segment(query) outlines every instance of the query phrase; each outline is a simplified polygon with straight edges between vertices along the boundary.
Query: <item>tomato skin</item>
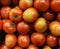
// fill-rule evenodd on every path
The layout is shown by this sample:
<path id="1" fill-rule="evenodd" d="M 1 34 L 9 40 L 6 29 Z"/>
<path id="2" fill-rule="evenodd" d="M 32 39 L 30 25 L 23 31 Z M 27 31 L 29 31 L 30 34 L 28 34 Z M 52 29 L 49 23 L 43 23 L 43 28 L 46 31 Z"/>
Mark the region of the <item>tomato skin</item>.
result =
<path id="1" fill-rule="evenodd" d="M 33 44 L 30 44 L 27 49 L 40 49 L 38 47 Z"/>
<path id="2" fill-rule="evenodd" d="M 50 6 L 52 11 L 53 10 L 55 12 L 60 12 L 60 0 L 51 0 Z"/>
<path id="3" fill-rule="evenodd" d="M 21 22 L 19 22 L 17 26 L 17 30 L 19 33 L 20 34 L 27 34 L 30 30 L 30 25 L 27 23 L 23 21 Z"/>
<path id="4" fill-rule="evenodd" d="M 58 13 L 57 18 L 57 19 L 60 23 L 60 13 Z"/>
<path id="5" fill-rule="evenodd" d="M 28 8 L 32 7 L 33 3 L 33 0 L 20 0 L 19 2 L 19 6 L 22 10 L 26 10 Z"/>
<path id="6" fill-rule="evenodd" d="M 45 35 L 41 34 L 43 33 L 34 32 L 31 36 L 31 40 L 33 44 L 37 46 L 41 46 L 44 45 L 45 41 Z"/>
<path id="7" fill-rule="evenodd" d="M 35 22 L 34 25 L 34 29 L 38 32 L 45 32 L 47 29 L 47 24 L 45 19 L 41 17 L 42 18 L 38 18 Z"/>
<path id="8" fill-rule="evenodd" d="M 27 35 L 19 35 L 18 38 L 18 45 L 23 48 L 26 48 L 30 43 L 30 37 Z"/>
<path id="9" fill-rule="evenodd" d="M 12 0 L 1 0 L 1 4 L 5 6 L 10 5 L 11 1 Z"/>
<path id="10" fill-rule="evenodd" d="M 15 32 L 16 31 L 16 27 L 14 23 L 10 20 L 4 20 L 3 25 L 3 29 L 6 33 L 10 33 L 10 34 Z"/>
<path id="11" fill-rule="evenodd" d="M 34 8 L 28 8 L 28 9 L 24 11 L 23 15 L 23 19 L 27 22 L 29 23 L 33 22 L 37 19 L 38 15 L 38 11 Z"/>
<path id="12" fill-rule="evenodd" d="M 14 21 L 12 22 L 17 22 L 21 21 L 23 17 L 23 13 L 21 9 L 18 8 L 20 7 L 16 7 L 14 8 L 10 11 L 9 16 L 10 20 Z"/>
<path id="13" fill-rule="evenodd" d="M 0 20 L 0 30 L 2 30 L 3 26 L 3 22 L 4 21 Z"/>
<path id="14" fill-rule="evenodd" d="M 16 45 L 17 41 L 17 39 L 15 35 L 13 34 L 7 34 L 5 37 L 5 45 L 10 48 L 12 48 Z"/>
<path id="15" fill-rule="evenodd" d="M 12 49 L 24 49 L 19 46 L 16 46 Z"/>
<path id="16" fill-rule="evenodd" d="M 55 47 L 57 44 L 57 37 L 52 35 L 48 35 L 47 38 L 46 43 L 51 47 Z"/>
<path id="17" fill-rule="evenodd" d="M 6 6 L 4 7 L 2 7 L 1 12 L 1 14 L 2 18 L 7 19 L 9 18 L 9 13 L 11 9 L 10 7 Z"/>
<path id="18" fill-rule="evenodd" d="M 49 0 L 34 0 L 34 9 L 35 7 L 38 11 L 43 12 L 47 11 L 47 10 L 49 7 Z"/>
<path id="19" fill-rule="evenodd" d="M 52 21 L 49 25 L 49 28 L 52 34 L 56 36 L 60 36 L 60 22 L 56 21 Z"/>

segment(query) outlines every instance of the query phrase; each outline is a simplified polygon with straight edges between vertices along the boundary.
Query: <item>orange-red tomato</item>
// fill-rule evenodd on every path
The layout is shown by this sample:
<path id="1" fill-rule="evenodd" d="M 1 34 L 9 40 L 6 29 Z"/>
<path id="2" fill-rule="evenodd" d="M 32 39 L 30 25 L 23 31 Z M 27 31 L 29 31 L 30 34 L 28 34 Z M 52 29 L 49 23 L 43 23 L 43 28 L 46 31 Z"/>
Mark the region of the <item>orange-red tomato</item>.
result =
<path id="1" fill-rule="evenodd" d="M 12 48 L 16 45 L 17 41 L 17 39 L 15 35 L 13 34 L 7 34 L 5 37 L 5 45 L 10 48 Z"/>
<path id="2" fill-rule="evenodd" d="M 19 46 L 16 46 L 12 49 L 24 49 Z"/>
<path id="3" fill-rule="evenodd" d="M 55 47 L 56 46 L 58 41 L 57 42 L 57 37 L 56 37 L 52 35 L 48 35 L 46 41 L 47 44 L 51 47 Z"/>
<path id="4" fill-rule="evenodd" d="M 3 29 L 6 33 L 10 33 L 10 34 L 15 32 L 16 31 L 16 27 L 14 23 L 10 20 L 3 20 Z"/>
<path id="5" fill-rule="evenodd" d="M 18 7 L 16 7 L 12 9 L 11 10 L 9 14 L 10 20 L 14 21 L 12 22 L 17 22 L 21 21 L 23 17 L 23 13 L 21 9 Z"/>
<path id="6" fill-rule="evenodd" d="M 32 43 L 36 45 L 36 46 L 40 46 L 44 45 L 45 41 L 45 35 L 41 33 L 35 32 L 31 35 L 31 39 Z"/>
<path id="7" fill-rule="evenodd" d="M 30 37 L 27 35 L 19 35 L 18 38 L 18 45 L 22 47 L 22 48 L 26 48 L 30 43 Z"/>
<path id="8" fill-rule="evenodd" d="M 47 20 L 52 20 L 54 18 L 54 14 L 53 14 L 49 12 L 45 12 L 43 15 L 43 17 Z"/>
<path id="9" fill-rule="evenodd" d="M 56 21 L 54 21 L 49 24 L 49 28 L 52 34 L 56 36 L 60 36 L 60 22 Z"/>
<path id="10" fill-rule="evenodd" d="M 57 19 L 60 23 L 60 13 L 58 13 L 57 18 Z"/>
<path id="11" fill-rule="evenodd" d="M 2 30 L 3 26 L 3 22 L 4 21 L 0 20 L 0 30 Z"/>
<path id="12" fill-rule="evenodd" d="M 60 0 L 51 0 L 50 5 L 51 9 L 55 12 L 60 12 Z"/>
<path id="13" fill-rule="evenodd" d="M 26 10 L 28 8 L 32 7 L 33 3 L 33 0 L 20 0 L 19 2 L 19 6 L 22 10 Z"/>
<path id="14" fill-rule="evenodd" d="M 28 8 L 28 9 L 24 11 L 23 15 L 23 19 L 27 22 L 30 23 L 36 20 L 38 16 L 38 11 L 34 8 Z"/>
<path id="15" fill-rule="evenodd" d="M 30 30 L 30 25 L 27 23 L 23 21 L 21 22 L 19 22 L 17 26 L 17 30 L 19 34 L 27 34 Z"/>
<path id="16" fill-rule="evenodd" d="M 2 18 L 7 19 L 9 18 L 9 13 L 11 9 L 10 7 L 6 6 L 4 7 L 2 7 L 1 12 L 1 14 Z"/>
<path id="17" fill-rule="evenodd" d="M 40 49 L 38 47 L 33 44 L 30 44 L 27 49 Z"/>
<path id="18" fill-rule="evenodd" d="M 34 25 L 34 29 L 38 32 L 45 32 L 47 29 L 47 24 L 45 19 L 41 17 L 42 18 L 38 18 L 35 22 Z"/>
<path id="19" fill-rule="evenodd" d="M 2 5 L 7 6 L 5 5 L 10 5 L 11 1 L 12 0 L 0 0 Z"/>
<path id="20" fill-rule="evenodd" d="M 47 11 L 47 10 L 49 7 L 49 0 L 34 0 L 34 6 L 38 11 L 43 12 Z"/>

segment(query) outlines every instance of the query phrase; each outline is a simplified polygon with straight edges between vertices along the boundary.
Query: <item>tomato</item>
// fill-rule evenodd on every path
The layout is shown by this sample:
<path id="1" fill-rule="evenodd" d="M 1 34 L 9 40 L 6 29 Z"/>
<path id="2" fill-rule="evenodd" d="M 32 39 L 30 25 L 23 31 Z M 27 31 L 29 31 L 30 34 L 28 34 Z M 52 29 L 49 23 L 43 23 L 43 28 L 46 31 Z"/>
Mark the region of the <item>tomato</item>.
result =
<path id="1" fill-rule="evenodd" d="M 26 10 L 28 8 L 32 7 L 33 3 L 33 0 L 20 0 L 19 2 L 19 6 L 22 10 Z"/>
<path id="2" fill-rule="evenodd" d="M 38 16 L 38 11 L 34 8 L 28 8 L 28 9 L 24 11 L 23 15 L 23 19 L 27 22 L 30 23 L 36 20 Z"/>
<path id="3" fill-rule="evenodd" d="M 2 18 L 7 19 L 9 18 L 9 13 L 11 9 L 10 7 L 6 6 L 4 7 L 2 7 L 1 12 L 1 14 Z"/>
<path id="4" fill-rule="evenodd" d="M 0 0 L 2 5 L 6 6 L 9 5 L 10 5 L 11 1 L 12 0 Z"/>
<path id="5" fill-rule="evenodd" d="M 19 46 L 16 46 L 12 49 L 24 49 Z"/>
<path id="6" fill-rule="evenodd" d="M 52 34 L 56 36 L 60 36 L 60 22 L 56 21 L 54 21 L 49 24 L 49 28 Z"/>
<path id="7" fill-rule="evenodd" d="M 15 32 L 16 31 L 16 27 L 14 23 L 10 20 L 5 20 L 3 23 L 3 29 L 6 33 L 10 33 L 10 34 Z"/>
<path id="8" fill-rule="evenodd" d="M 57 19 L 60 23 L 60 13 L 58 13 L 57 18 Z"/>
<path id="9" fill-rule="evenodd" d="M 41 17 L 42 18 L 38 18 L 35 22 L 34 25 L 34 29 L 38 32 L 45 32 L 47 29 L 47 24 L 45 19 Z"/>
<path id="10" fill-rule="evenodd" d="M 1 49 L 11 49 L 9 48 L 8 48 L 4 43 L 1 47 Z"/>
<path id="11" fill-rule="evenodd" d="M 49 12 L 45 12 L 43 15 L 43 17 L 47 20 L 52 20 L 54 18 L 54 14 Z"/>
<path id="12" fill-rule="evenodd" d="M 18 22 L 22 20 L 23 14 L 22 10 L 20 9 L 18 8 L 20 7 L 16 7 L 12 9 L 9 14 L 10 20 L 12 20 L 14 22 Z"/>
<path id="13" fill-rule="evenodd" d="M 51 0 L 50 6 L 53 11 L 56 12 L 60 12 L 60 0 Z"/>
<path id="14" fill-rule="evenodd" d="M 3 26 L 3 22 L 4 21 L 0 20 L 0 30 L 2 30 Z"/>
<path id="15" fill-rule="evenodd" d="M 37 46 L 41 46 L 44 45 L 45 41 L 45 35 L 41 34 L 43 33 L 34 32 L 31 36 L 31 42 Z"/>
<path id="16" fill-rule="evenodd" d="M 10 48 L 12 48 L 16 45 L 17 41 L 17 39 L 15 35 L 13 34 L 7 34 L 5 37 L 5 45 Z"/>
<path id="17" fill-rule="evenodd" d="M 60 36 L 59 38 L 59 47 L 60 45 Z"/>
<path id="18" fill-rule="evenodd" d="M 17 30 L 19 34 L 27 34 L 30 30 L 30 25 L 27 23 L 23 21 L 21 22 L 19 22 L 17 26 Z"/>
<path id="19" fill-rule="evenodd" d="M 57 37 L 56 37 L 52 35 L 48 35 L 46 41 L 47 44 L 51 47 L 56 47 L 57 43 Z"/>
<path id="20" fill-rule="evenodd" d="M 30 44 L 27 49 L 40 49 L 38 47 L 32 44 Z"/>
<path id="21" fill-rule="evenodd" d="M 22 47 L 22 48 L 26 48 L 30 43 L 30 37 L 27 35 L 19 35 L 18 38 L 18 45 Z"/>
<path id="22" fill-rule="evenodd" d="M 34 0 L 34 9 L 35 7 L 38 11 L 43 12 L 47 11 L 47 10 L 49 7 L 49 0 Z"/>

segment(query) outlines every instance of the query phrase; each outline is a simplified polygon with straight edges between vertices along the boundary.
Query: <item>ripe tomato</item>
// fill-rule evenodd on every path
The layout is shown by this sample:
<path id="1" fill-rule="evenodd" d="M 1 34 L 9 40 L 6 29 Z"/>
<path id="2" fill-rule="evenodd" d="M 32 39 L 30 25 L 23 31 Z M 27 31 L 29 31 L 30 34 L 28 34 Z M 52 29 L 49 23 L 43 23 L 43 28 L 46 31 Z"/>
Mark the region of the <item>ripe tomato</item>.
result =
<path id="1" fill-rule="evenodd" d="M 3 22 L 4 21 L 0 20 L 0 30 L 2 30 L 3 26 Z"/>
<path id="2" fill-rule="evenodd" d="M 43 18 L 38 18 L 34 24 L 34 29 L 38 32 L 45 32 L 47 29 L 47 24 L 45 19 Z"/>
<path id="3" fill-rule="evenodd" d="M 27 35 L 19 35 L 18 38 L 18 45 L 22 47 L 22 48 L 26 48 L 30 43 L 30 37 Z"/>
<path id="4" fill-rule="evenodd" d="M 12 0 L 0 0 L 2 5 L 6 6 L 9 5 L 10 5 L 11 1 Z"/>
<path id="5" fill-rule="evenodd" d="M 16 46 L 12 49 L 24 49 L 19 46 Z"/>
<path id="6" fill-rule="evenodd" d="M 21 22 L 19 22 L 17 26 L 17 30 L 19 34 L 27 34 L 30 30 L 30 25 L 27 23 L 23 21 Z"/>
<path id="7" fill-rule="evenodd" d="M 12 20 L 14 22 L 18 22 L 22 20 L 23 14 L 22 10 L 20 9 L 18 8 L 20 7 L 16 7 L 12 9 L 9 14 L 10 20 Z"/>
<path id="8" fill-rule="evenodd" d="M 57 44 L 57 37 L 56 37 L 52 35 L 48 35 L 47 38 L 46 43 L 51 47 L 55 47 Z"/>
<path id="9" fill-rule="evenodd" d="M 3 20 L 3 30 L 7 33 L 14 33 L 16 31 L 16 27 L 14 23 L 10 20 Z"/>
<path id="10" fill-rule="evenodd" d="M 5 45 L 10 48 L 12 48 L 16 45 L 17 41 L 17 39 L 15 35 L 13 34 L 7 34 L 5 37 Z"/>
<path id="11" fill-rule="evenodd" d="M 49 28 L 52 34 L 56 36 L 60 36 L 60 22 L 56 21 L 54 21 L 49 24 Z"/>
<path id="12" fill-rule="evenodd" d="M 36 45 L 36 46 L 40 46 L 44 45 L 45 41 L 45 35 L 41 33 L 35 32 L 31 35 L 31 39 L 32 43 Z"/>
<path id="13" fill-rule="evenodd" d="M 38 16 L 38 11 L 34 8 L 28 8 L 28 9 L 24 11 L 23 15 L 23 19 L 27 22 L 30 23 L 36 20 Z"/>
<path id="14" fill-rule="evenodd" d="M 49 0 L 34 0 L 34 6 L 38 11 L 43 12 L 47 11 L 47 10 L 49 7 Z"/>
<path id="15" fill-rule="evenodd" d="M 58 13 L 57 18 L 57 19 L 60 23 L 60 13 Z"/>
<path id="16" fill-rule="evenodd" d="M 28 8 L 32 7 L 33 3 L 33 0 L 20 0 L 19 2 L 19 6 L 22 10 L 26 10 Z"/>
<path id="17" fill-rule="evenodd" d="M 10 7 L 6 6 L 4 7 L 2 7 L 1 12 L 1 14 L 2 18 L 7 19 L 9 18 L 9 13 L 11 9 Z"/>
<path id="18" fill-rule="evenodd" d="M 60 12 L 60 0 L 51 0 L 50 6 L 53 11 L 56 12 Z"/>

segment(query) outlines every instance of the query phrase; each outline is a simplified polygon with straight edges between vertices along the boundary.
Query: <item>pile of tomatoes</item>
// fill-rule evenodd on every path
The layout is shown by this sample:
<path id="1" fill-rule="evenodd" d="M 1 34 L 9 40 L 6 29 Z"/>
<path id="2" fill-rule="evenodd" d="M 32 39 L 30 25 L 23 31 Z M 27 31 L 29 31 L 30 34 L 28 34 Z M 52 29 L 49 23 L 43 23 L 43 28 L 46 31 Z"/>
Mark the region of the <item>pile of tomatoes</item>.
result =
<path id="1" fill-rule="evenodd" d="M 0 49 L 60 49 L 60 0 L 0 0 Z"/>

